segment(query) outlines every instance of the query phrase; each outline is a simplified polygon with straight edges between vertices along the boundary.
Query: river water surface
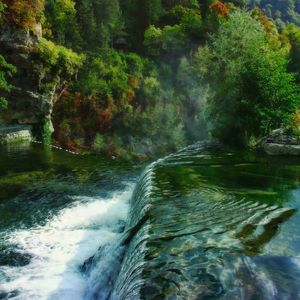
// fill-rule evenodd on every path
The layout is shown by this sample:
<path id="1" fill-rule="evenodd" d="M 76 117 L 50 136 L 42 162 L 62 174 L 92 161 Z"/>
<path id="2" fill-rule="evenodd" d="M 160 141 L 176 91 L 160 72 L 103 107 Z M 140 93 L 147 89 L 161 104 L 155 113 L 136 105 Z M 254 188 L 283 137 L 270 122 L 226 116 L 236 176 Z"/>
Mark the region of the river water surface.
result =
<path id="1" fill-rule="evenodd" d="M 245 299 L 258 300 L 263 299 L 300 300 L 300 160 L 296 158 L 280 158 L 214 148 L 193 147 L 161 160 L 149 166 L 138 181 L 142 168 L 131 164 L 90 155 L 78 156 L 59 150 L 45 149 L 38 145 L 21 145 L 0 149 L 0 299 L 110 299 L 114 300 L 131 299 Z"/>

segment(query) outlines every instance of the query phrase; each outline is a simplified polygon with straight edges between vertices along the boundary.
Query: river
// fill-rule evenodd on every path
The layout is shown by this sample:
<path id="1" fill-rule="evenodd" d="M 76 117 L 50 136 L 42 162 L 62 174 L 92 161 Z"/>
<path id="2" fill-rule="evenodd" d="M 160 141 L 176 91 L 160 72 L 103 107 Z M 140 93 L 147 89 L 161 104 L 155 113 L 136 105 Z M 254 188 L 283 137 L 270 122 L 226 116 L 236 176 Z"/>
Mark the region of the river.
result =
<path id="1" fill-rule="evenodd" d="M 150 164 L 140 176 L 144 167 L 94 155 L 74 155 L 61 150 L 45 148 L 34 144 L 0 148 L 0 299 L 109 299 L 113 300 L 132 299 L 254 299 L 280 299 L 295 300 L 300 299 L 300 158 L 271 157 L 251 152 L 243 152 L 198 144 Z"/>

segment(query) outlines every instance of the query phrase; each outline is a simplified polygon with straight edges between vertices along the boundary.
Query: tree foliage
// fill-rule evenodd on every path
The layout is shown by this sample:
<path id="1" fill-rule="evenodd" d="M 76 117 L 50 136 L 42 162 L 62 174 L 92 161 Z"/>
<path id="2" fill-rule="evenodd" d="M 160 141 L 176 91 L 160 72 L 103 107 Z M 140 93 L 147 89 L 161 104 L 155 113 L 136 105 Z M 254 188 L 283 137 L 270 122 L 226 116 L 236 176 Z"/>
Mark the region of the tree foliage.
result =
<path id="1" fill-rule="evenodd" d="M 247 0 L 249 6 L 252 7 L 258 6 L 263 9 L 266 15 L 271 18 L 275 20 L 278 26 L 284 27 L 284 23 L 293 23 L 300 27 L 300 4 L 299 0 Z"/>
<path id="2" fill-rule="evenodd" d="M 300 104 L 299 86 L 295 82 L 294 75 L 287 71 L 288 61 L 284 53 L 269 44 L 266 33 L 261 23 L 257 20 L 252 18 L 250 14 L 242 11 L 237 11 L 230 16 L 229 21 L 220 26 L 219 30 L 211 39 L 208 48 L 200 48 L 198 53 L 199 67 L 204 77 L 212 87 L 213 96 L 209 105 L 209 117 L 212 122 L 212 131 L 215 136 L 238 142 L 247 142 L 251 135 L 258 136 L 266 133 L 275 128 L 280 127 L 282 123 L 287 122 L 290 116 Z"/>
<path id="3" fill-rule="evenodd" d="M 42 39 L 37 45 L 35 50 L 37 55 L 38 55 L 44 64 L 44 65 L 49 67 L 54 68 L 60 72 L 64 72 L 69 76 L 74 74 L 82 64 L 84 60 L 84 55 L 80 55 L 76 53 L 71 50 L 59 45 L 54 44 L 53 42 L 45 39 Z"/>
<path id="4" fill-rule="evenodd" d="M 5 8 L 4 13 L 4 17 L 7 22 L 23 27 L 30 29 L 34 29 L 34 27 L 41 19 L 43 15 L 44 4 L 44 0 L 29 0 L 25 1 L 21 0 L 1 0 L 2 4 L 4 4 Z"/>

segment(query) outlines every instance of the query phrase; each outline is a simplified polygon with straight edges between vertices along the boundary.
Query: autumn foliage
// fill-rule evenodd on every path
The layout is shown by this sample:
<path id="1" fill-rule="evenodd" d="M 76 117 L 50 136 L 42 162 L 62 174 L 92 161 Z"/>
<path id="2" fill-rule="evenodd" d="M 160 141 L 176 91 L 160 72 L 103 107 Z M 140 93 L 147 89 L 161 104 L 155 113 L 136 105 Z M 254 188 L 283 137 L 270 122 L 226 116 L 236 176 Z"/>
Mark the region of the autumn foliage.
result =
<path id="1" fill-rule="evenodd" d="M 221 2 L 219 1 L 216 2 L 209 7 L 214 11 L 220 16 L 224 17 L 228 16 L 229 12 L 229 10 L 227 6 Z"/>
<path id="2" fill-rule="evenodd" d="M 1 0 L 6 7 L 4 14 L 4 17 L 7 22 L 29 29 L 32 29 L 40 20 L 42 16 L 44 7 L 44 0 Z"/>
<path id="3" fill-rule="evenodd" d="M 63 93 L 61 98 L 57 102 L 55 106 L 54 116 L 55 132 L 54 138 L 61 145 L 71 150 L 79 146 L 78 140 L 83 137 L 84 139 L 81 146 L 86 145 L 91 145 L 97 132 L 107 133 L 111 130 L 113 118 L 114 103 L 112 99 L 102 100 L 102 101 L 92 96 L 85 96 L 77 92 L 78 93 Z"/>

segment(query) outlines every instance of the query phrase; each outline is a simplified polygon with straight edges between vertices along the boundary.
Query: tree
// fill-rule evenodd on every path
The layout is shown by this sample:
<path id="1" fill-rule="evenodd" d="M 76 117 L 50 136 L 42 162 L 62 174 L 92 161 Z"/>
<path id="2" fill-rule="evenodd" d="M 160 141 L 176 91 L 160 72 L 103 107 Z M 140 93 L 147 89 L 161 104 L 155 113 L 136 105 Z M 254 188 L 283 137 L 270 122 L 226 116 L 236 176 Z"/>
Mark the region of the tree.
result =
<path id="1" fill-rule="evenodd" d="M 285 55 L 281 50 L 270 45 L 262 24 L 257 20 L 251 17 L 249 13 L 238 10 L 231 14 L 229 20 L 221 25 L 218 32 L 211 39 L 208 47 L 200 49 L 198 53 L 199 65 L 199 71 L 210 84 L 212 91 L 212 95 L 209 101 L 208 108 L 209 119 L 212 125 L 212 134 L 227 141 L 243 144 L 248 142 L 250 137 L 264 134 L 288 121 L 289 117 L 296 109 L 300 102 L 299 86 L 296 85 L 294 75 L 287 72 L 288 61 Z"/>
<path id="2" fill-rule="evenodd" d="M 101 41 L 102 47 L 113 43 L 114 37 L 118 35 L 121 30 L 123 25 L 121 19 L 121 13 L 119 4 L 119 0 L 94 0 L 94 6 L 95 18 L 98 29 L 97 35 L 98 34 Z"/>
<path id="3" fill-rule="evenodd" d="M 176 25 L 172 26 L 168 25 L 161 28 L 156 28 L 155 26 L 151 26 L 146 30 L 145 34 L 144 45 L 147 51 L 150 55 L 157 56 L 161 54 L 172 54 L 172 57 L 176 57 L 181 55 L 187 45 L 187 38 L 181 25 Z"/>
<path id="4" fill-rule="evenodd" d="M 299 0 L 247 0 L 248 6 L 252 8 L 258 6 L 263 9 L 266 14 L 269 18 L 273 18 L 276 22 L 277 25 L 281 28 L 285 26 L 285 23 L 293 23 L 299 26 L 300 24 L 300 4 Z"/>
<path id="5" fill-rule="evenodd" d="M 132 43 L 136 49 L 141 50 L 144 38 L 144 34 L 145 30 L 150 26 L 148 25 L 153 25 L 157 22 L 164 12 L 161 0 L 122 0 L 121 3 L 122 10 L 124 14 L 125 24 L 127 29 L 131 34 Z"/>
<path id="6" fill-rule="evenodd" d="M 96 19 L 94 13 L 94 9 L 92 0 L 79 0 L 77 3 L 77 10 L 78 14 L 77 16 L 80 33 L 84 41 L 83 46 L 85 50 L 89 49 L 93 49 L 94 50 L 101 42 L 100 37 L 96 34 L 97 32 L 97 24 Z"/>
<path id="7" fill-rule="evenodd" d="M 53 35 L 54 40 L 58 43 L 68 47 L 72 47 L 74 49 L 79 49 L 82 42 L 81 39 L 78 26 L 76 17 L 77 13 L 75 6 L 75 2 L 72 0 L 47 0 L 45 7 L 45 13 L 47 21 L 47 26 L 51 31 Z"/>

